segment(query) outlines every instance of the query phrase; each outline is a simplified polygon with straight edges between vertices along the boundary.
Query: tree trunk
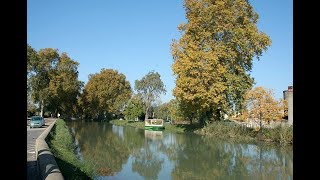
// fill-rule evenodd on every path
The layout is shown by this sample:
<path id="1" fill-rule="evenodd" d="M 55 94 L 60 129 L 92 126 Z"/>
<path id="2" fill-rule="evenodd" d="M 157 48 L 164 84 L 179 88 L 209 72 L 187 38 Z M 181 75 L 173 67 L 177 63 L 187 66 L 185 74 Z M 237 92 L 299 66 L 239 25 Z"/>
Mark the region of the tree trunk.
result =
<path id="1" fill-rule="evenodd" d="M 148 118 L 148 112 L 149 108 L 147 106 L 146 109 L 145 120 L 149 119 Z"/>
<path id="2" fill-rule="evenodd" d="M 216 120 L 218 121 L 222 120 L 221 119 L 220 109 L 216 109 Z"/>
<path id="3" fill-rule="evenodd" d="M 40 107 L 41 111 L 40 112 L 40 116 L 43 117 L 43 111 L 44 107 L 43 109 L 44 104 L 43 106 L 44 102 L 44 100 L 41 100 Z"/>
<path id="4" fill-rule="evenodd" d="M 259 116 L 260 121 L 259 126 L 261 127 L 259 127 L 261 131 L 262 123 L 262 113 L 260 111 Z"/>

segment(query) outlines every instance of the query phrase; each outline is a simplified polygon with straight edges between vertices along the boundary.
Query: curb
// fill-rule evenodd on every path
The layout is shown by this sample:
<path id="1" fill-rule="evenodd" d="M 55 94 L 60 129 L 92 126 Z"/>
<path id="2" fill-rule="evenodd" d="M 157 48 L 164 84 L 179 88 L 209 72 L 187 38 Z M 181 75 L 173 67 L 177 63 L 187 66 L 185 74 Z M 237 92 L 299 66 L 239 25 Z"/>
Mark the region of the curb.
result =
<path id="1" fill-rule="evenodd" d="M 54 156 L 51 152 L 50 149 L 45 140 L 47 136 L 56 122 L 56 120 L 54 120 L 54 121 L 36 140 L 36 142 L 35 147 L 37 160 L 38 174 L 39 174 L 41 179 L 52 180 L 64 180 L 64 178 L 57 164 Z"/>

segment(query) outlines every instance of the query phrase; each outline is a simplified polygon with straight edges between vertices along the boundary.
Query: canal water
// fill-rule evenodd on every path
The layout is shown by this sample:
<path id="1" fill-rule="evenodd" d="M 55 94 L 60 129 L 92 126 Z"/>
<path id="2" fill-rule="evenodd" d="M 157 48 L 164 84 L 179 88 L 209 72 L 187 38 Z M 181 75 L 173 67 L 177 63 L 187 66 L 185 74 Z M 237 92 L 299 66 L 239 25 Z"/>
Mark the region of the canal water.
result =
<path id="1" fill-rule="evenodd" d="M 74 135 L 79 148 L 77 150 L 80 159 L 88 161 L 93 163 L 99 175 L 95 179 L 99 180 L 106 179 L 126 180 L 127 179 L 144 179 L 149 180 L 158 179 L 162 180 L 174 179 L 178 180 L 185 179 L 260 179 L 293 179 L 293 151 L 292 147 L 280 147 L 267 145 L 263 143 L 253 144 L 238 143 L 216 139 L 210 139 L 193 134 L 181 134 L 164 131 L 150 131 L 129 127 L 116 126 L 105 122 L 70 121 L 66 123 Z"/>

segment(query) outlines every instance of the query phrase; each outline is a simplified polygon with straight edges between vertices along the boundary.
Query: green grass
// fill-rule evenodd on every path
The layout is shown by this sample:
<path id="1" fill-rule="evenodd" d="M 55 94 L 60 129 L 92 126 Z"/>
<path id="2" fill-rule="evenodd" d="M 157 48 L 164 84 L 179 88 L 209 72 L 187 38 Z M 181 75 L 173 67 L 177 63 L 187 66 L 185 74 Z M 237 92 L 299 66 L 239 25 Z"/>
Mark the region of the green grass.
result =
<path id="1" fill-rule="evenodd" d="M 165 124 L 165 130 L 172 132 L 182 133 L 189 132 L 193 132 L 197 130 L 203 128 L 198 124 L 174 124 L 176 125 L 170 124 Z"/>
<path id="2" fill-rule="evenodd" d="M 55 124 L 48 137 L 47 138 L 47 142 L 51 150 L 54 155 L 58 165 L 65 179 L 91 179 L 95 176 L 95 172 L 92 164 L 91 163 L 79 160 L 74 152 L 76 147 L 72 136 L 67 127 L 63 119 L 58 119 Z"/>
<path id="3" fill-rule="evenodd" d="M 278 127 L 271 129 L 263 129 L 261 132 L 261 134 L 262 138 L 263 138 L 270 141 L 276 142 L 280 144 L 293 144 L 293 128 L 291 125 L 290 127 L 286 126 L 278 126 Z"/>
<path id="4" fill-rule="evenodd" d="M 144 122 L 137 121 L 139 122 L 134 121 L 122 120 L 113 120 L 109 121 L 111 124 L 119 126 L 128 126 L 135 127 L 140 129 L 144 129 Z"/>

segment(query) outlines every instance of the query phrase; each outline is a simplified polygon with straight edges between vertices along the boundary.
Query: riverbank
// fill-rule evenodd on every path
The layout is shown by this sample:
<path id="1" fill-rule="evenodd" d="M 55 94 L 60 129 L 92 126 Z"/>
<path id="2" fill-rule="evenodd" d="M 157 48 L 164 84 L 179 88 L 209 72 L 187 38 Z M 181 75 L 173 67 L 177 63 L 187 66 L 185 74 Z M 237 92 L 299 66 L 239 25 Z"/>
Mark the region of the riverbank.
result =
<path id="1" fill-rule="evenodd" d="M 216 121 L 218 122 L 213 122 L 206 126 L 202 127 L 198 124 L 174 124 L 165 123 L 165 131 L 173 132 L 178 133 L 187 133 L 185 132 L 193 133 L 201 135 L 208 137 L 212 137 L 224 139 L 231 139 L 235 141 L 248 142 L 262 141 L 270 143 L 278 144 L 282 146 L 291 145 L 293 144 L 293 126 L 278 126 L 274 128 L 262 128 L 258 130 L 239 125 L 230 121 L 220 121 L 222 122 Z M 129 126 L 144 129 L 144 122 L 139 122 L 123 120 L 113 120 L 109 122 L 114 125 L 123 126 Z"/>
<path id="2" fill-rule="evenodd" d="M 52 131 L 48 137 L 48 144 L 54 155 L 58 165 L 63 175 L 67 179 L 93 179 L 95 174 L 94 169 L 92 164 L 88 162 L 79 160 L 74 152 L 76 147 L 72 136 L 66 125 L 65 121 L 61 119 L 58 119 L 55 124 L 55 125 L 52 129 Z"/>

